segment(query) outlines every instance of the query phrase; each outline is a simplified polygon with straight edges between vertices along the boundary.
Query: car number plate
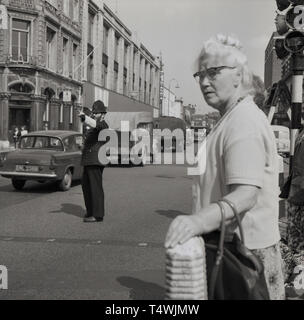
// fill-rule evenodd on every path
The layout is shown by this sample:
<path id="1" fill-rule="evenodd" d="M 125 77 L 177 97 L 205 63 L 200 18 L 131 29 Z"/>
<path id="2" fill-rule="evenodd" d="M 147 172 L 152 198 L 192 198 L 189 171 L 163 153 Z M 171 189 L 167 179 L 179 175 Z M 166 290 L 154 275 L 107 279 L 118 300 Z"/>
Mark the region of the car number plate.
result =
<path id="1" fill-rule="evenodd" d="M 38 166 L 22 165 L 16 165 L 16 171 L 21 172 L 38 172 L 39 170 Z"/>

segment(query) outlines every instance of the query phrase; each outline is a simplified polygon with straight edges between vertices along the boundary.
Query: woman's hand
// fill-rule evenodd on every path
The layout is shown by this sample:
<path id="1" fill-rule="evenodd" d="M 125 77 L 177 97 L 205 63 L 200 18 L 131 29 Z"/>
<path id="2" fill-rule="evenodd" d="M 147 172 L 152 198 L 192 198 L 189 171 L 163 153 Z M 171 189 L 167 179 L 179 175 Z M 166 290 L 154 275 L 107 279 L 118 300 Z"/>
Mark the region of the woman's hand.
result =
<path id="1" fill-rule="evenodd" d="M 165 247 L 167 248 L 176 246 L 178 244 L 182 244 L 191 238 L 200 234 L 201 234 L 201 226 L 202 222 L 199 216 L 193 215 L 185 216 L 187 215 L 182 215 L 175 218 L 171 224 L 167 233 L 165 243 Z"/>

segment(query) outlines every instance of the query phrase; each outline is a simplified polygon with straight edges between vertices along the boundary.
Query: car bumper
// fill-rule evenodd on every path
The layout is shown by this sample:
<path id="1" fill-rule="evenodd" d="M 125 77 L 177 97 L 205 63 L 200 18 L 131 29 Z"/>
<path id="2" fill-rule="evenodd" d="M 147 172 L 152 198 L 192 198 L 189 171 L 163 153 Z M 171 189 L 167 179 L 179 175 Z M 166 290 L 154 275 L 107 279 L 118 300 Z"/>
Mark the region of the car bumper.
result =
<path id="1" fill-rule="evenodd" d="M 59 177 L 54 173 L 44 174 L 46 173 L 38 173 L 22 172 L 18 172 L 10 171 L 12 172 L 6 171 L 0 171 L 0 175 L 7 178 L 12 178 L 17 177 L 15 178 L 30 179 L 59 179 Z"/>

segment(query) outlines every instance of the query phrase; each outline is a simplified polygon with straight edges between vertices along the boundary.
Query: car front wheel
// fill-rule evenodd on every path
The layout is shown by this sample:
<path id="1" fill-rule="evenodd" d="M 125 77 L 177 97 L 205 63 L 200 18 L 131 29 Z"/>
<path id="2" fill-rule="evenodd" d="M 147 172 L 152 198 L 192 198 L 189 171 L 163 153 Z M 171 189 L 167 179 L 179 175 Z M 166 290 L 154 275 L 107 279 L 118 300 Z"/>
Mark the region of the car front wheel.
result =
<path id="1" fill-rule="evenodd" d="M 59 180 L 59 185 L 58 185 L 60 190 L 62 191 L 66 191 L 70 189 L 72 182 L 72 173 L 70 169 L 68 169 L 65 173 L 63 178 L 60 182 Z"/>
<path id="2" fill-rule="evenodd" d="M 12 179 L 12 183 L 13 187 L 17 190 L 22 190 L 22 189 L 24 186 L 26 182 L 26 180 L 24 180 Z"/>

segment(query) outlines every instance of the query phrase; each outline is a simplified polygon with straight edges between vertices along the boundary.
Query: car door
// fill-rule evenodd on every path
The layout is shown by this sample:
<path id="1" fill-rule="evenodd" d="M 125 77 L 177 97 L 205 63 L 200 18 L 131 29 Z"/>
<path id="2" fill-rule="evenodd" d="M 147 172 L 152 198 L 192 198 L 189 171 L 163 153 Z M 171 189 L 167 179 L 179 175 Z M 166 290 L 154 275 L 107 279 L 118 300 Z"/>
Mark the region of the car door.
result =
<path id="1" fill-rule="evenodd" d="M 83 147 L 84 140 L 83 135 L 79 134 L 80 135 L 76 135 L 72 138 L 74 139 L 73 146 L 75 149 L 74 159 L 75 167 L 75 179 L 79 179 L 82 177 L 83 167 L 81 164 L 82 151 Z"/>
<path id="2" fill-rule="evenodd" d="M 62 140 L 64 147 L 64 152 L 57 156 L 56 157 L 56 162 L 61 164 L 60 165 L 60 169 L 63 176 L 64 172 L 69 168 L 73 168 L 73 179 L 79 179 L 80 177 L 81 165 L 80 167 L 81 159 L 81 151 L 77 145 L 76 146 L 76 141 L 75 136 L 77 135 L 71 135 L 67 137 L 66 137 Z"/>

